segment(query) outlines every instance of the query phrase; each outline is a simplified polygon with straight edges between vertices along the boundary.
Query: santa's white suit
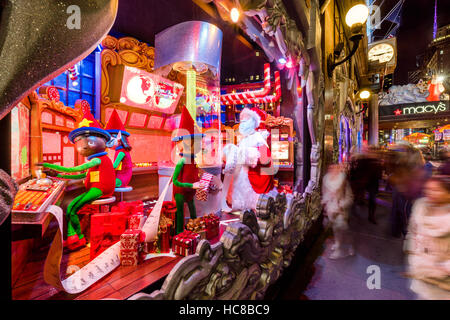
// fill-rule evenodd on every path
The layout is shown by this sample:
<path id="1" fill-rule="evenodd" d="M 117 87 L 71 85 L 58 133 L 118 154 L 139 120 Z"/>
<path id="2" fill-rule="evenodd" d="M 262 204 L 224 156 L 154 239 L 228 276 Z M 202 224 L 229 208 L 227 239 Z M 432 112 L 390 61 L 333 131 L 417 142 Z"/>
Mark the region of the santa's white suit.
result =
<path id="1" fill-rule="evenodd" d="M 228 186 L 232 175 L 233 179 L 232 206 L 231 211 L 241 211 L 249 209 L 255 210 L 259 196 L 263 193 L 268 193 L 275 196 L 277 192 L 273 185 L 273 168 L 271 165 L 270 153 L 267 143 L 268 131 L 260 132 L 256 130 L 260 122 L 260 118 L 257 113 L 248 109 L 244 109 L 241 113 L 241 123 L 239 129 L 243 137 L 237 146 L 233 144 L 229 144 L 224 148 L 224 152 L 226 159 L 224 187 L 225 191 L 222 197 L 226 197 Z M 224 199 L 222 207 L 223 211 L 230 211 Z"/>

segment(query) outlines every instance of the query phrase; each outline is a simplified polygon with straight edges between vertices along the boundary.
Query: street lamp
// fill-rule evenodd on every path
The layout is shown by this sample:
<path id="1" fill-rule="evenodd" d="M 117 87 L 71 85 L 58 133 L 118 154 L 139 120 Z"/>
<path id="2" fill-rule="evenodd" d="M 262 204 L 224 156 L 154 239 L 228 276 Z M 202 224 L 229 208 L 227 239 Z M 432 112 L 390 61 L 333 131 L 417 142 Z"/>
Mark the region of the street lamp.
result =
<path id="1" fill-rule="evenodd" d="M 363 100 L 367 100 L 370 96 L 371 95 L 370 91 L 366 90 L 362 90 L 359 94 L 360 99 Z"/>
<path id="2" fill-rule="evenodd" d="M 358 48 L 360 40 L 364 37 L 363 30 L 363 25 L 366 21 L 368 17 L 369 12 L 368 7 L 362 4 L 359 4 L 352 7 L 347 13 L 345 19 L 346 24 L 350 27 L 351 33 L 350 40 L 352 41 L 353 45 L 349 55 L 342 60 L 337 62 L 336 63 L 334 57 L 331 53 L 328 57 L 327 64 L 328 77 L 332 77 L 333 70 L 339 65 L 345 62 L 351 58 L 355 53 Z"/>

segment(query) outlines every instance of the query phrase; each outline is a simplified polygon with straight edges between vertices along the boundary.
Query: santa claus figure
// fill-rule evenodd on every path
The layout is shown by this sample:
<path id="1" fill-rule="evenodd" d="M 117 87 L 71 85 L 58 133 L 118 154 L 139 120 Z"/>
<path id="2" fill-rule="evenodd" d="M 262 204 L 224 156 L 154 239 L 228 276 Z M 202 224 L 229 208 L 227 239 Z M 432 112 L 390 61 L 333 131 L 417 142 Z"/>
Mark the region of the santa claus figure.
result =
<path id="1" fill-rule="evenodd" d="M 261 132 L 256 130 L 260 127 L 261 119 L 257 112 L 244 108 L 240 115 L 239 133 L 243 136 L 237 147 L 235 144 L 228 144 L 224 149 L 224 154 L 226 158 L 224 189 L 225 196 L 231 180 L 233 180 L 232 201 L 232 211 L 240 211 L 250 209 L 255 210 L 258 199 L 261 194 L 272 193 L 276 194 L 276 189 L 274 188 L 273 169 L 270 150 L 266 140 L 268 135 L 266 131 Z M 226 206 L 223 201 L 222 210 L 228 211 Z"/>

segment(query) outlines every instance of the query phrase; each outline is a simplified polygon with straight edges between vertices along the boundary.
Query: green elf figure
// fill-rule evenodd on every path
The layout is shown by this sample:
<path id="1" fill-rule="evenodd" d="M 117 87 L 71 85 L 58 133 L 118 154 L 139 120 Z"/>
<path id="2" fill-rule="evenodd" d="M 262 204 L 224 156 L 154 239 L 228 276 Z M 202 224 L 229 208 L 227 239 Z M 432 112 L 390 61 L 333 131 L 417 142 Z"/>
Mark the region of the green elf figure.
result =
<path id="1" fill-rule="evenodd" d="M 68 137 L 71 142 L 75 144 L 77 150 L 82 156 L 86 157 L 88 161 L 81 165 L 73 167 L 68 167 L 47 163 L 40 163 L 45 168 L 49 168 L 43 171 L 50 176 L 67 179 L 85 179 L 85 186 L 87 191 L 78 196 L 68 205 L 66 214 L 68 219 L 67 238 L 64 242 L 64 247 L 71 251 L 76 250 L 86 245 L 86 240 L 81 231 L 81 227 L 77 213 L 84 205 L 92 202 L 100 198 L 105 198 L 113 195 L 115 187 L 115 172 L 112 162 L 108 156 L 106 151 L 106 144 L 111 138 L 110 134 L 104 130 L 90 112 L 88 105 L 82 105 L 81 109 L 84 113 L 84 117 L 80 123 L 78 128 L 70 132 Z M 65 175 L 57 172 L 71 173 L 76 172 L 83 172 L 79 174 L 71 174 Z"/>
<path id="2" fill-rule="evenodd" d="M 171 140 L 176 142 L 176 148 L 178 149 L 180 158 L 175 167 L 173 177 L 173 192 L 177 207 L 176 220 L 176 235 L 184 231 L 184 203 L 186 202 L 192 219 L 196 219 L 196 209 L 194 203 L 195 189 L 200 188 L 198 167 L 195 161 L 195 155 L 200 149 L 200 142 L 204 134 L 200 133 L 194 133 L 194 121 L 187 109 L 183 107 L 177 136 Z"/>

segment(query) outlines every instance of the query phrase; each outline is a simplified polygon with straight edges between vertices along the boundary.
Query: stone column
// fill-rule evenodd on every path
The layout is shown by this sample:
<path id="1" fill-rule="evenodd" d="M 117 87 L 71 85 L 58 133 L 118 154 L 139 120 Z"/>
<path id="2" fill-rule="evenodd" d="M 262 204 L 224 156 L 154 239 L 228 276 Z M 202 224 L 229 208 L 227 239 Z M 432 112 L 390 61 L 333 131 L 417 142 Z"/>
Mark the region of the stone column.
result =
<path id="1" fill-rule="evenodd" d="M 369 101 L 369 129 L 369 135 L 368 139 L 369 145 L 378 146 L 379 137 L 378 114 L 378 94 L 372 94 Z"/>

